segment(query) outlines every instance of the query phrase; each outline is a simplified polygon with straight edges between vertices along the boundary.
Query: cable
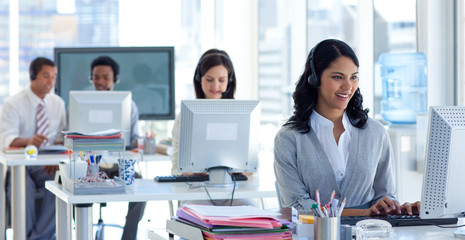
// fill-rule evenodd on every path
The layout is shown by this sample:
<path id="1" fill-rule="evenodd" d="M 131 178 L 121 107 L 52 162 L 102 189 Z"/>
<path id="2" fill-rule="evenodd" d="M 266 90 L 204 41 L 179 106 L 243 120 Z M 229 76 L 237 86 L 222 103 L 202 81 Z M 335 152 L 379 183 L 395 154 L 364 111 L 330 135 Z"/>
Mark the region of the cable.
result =
<path id="1" fill-rule="evenodd" d="M 233 181 L 233 187 L 231 195 L 230 204 L 229 206 L 232 206 L 234 198 L 235 191 L 237 183 L 235 177 L 230 171 L 230 169 L 228 169 L 228 173 Z M 186 182 L 187 186 L 188 184 L 190 189 L 203 187 L 205 190 L 208 196 L 211 203 L 215 206 L 217 206 L 217 205 L 212 198 L 208 190 L 205 185 L 194 186 L 192 183 Z"/>
<path id="2" fill-rule="evenodd" d="M 464 227 L 465 225 L 450 226 L 440 225 L 434 225 L 440 228 L 455 228 Z"/>
<path id="3" fill-rule="evenodd" d="M 232 179 L 234 184 L 233 187 L 232 193 L 231 196 L 230 205 L 231 207 L 234 199 L 234 195 L 236 186 L 236 180 L 234 175 L 232 174 L 231 174 L 230 170 L 228 170 L 228 174 L 230 175 Z"/>

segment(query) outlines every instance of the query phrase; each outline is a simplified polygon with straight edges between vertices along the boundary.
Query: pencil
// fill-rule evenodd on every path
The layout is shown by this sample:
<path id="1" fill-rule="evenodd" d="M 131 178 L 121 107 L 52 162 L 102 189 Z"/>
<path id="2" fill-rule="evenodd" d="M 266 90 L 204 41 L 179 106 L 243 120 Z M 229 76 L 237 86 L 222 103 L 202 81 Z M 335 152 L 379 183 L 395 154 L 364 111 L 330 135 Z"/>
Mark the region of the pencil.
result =
<path id="1" fill-rule="evenodd" d="M 344 207 L 346 203 L 346 198 L 343 199 L 345 200 L 343 200 L 339 209 L 338 217 L 340 217 L 344 208 Z"/>

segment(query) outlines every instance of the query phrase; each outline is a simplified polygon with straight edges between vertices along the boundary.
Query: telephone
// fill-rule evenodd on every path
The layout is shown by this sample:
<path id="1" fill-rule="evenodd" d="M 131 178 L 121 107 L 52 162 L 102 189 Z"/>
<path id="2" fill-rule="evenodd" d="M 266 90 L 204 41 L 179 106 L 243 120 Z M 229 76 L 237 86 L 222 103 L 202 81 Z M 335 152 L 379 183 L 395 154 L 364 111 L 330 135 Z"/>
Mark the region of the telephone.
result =
<path id="1" fill-rule="evenodd" d="M 355 227 L 356 239 L 358 240 L 381 239 L 394 239 L 394 232 L 390 223 L 384 220 L 376 219 L 368 219 L 357 222 Z"/>

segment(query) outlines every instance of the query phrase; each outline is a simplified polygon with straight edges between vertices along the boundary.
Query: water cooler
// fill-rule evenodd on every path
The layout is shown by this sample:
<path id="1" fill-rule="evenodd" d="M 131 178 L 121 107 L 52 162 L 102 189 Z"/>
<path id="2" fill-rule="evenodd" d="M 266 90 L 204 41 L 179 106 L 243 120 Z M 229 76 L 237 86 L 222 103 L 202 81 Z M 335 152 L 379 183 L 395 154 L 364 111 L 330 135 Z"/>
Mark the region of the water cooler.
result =
<path id="1" fill-rule="evenodd" d="M 424 142 L 426 142 L 426 124 L 424 124 L 428 112 L 427 93 L 426 62 L 425 54 L 419 53 L 388 53 L 380 55 L 379 62 L 381 68 L 382 88 L 381 115 L 385 121 L 389 123 L 387 128 L 392 144 L 395 162 L 395 175 L 397 190 L 397 197 L 400 203 L 409 202 L 414 202 L 420 200 L 423 176 Z M 417 117 L 419 120 L 417 125 Z"/>

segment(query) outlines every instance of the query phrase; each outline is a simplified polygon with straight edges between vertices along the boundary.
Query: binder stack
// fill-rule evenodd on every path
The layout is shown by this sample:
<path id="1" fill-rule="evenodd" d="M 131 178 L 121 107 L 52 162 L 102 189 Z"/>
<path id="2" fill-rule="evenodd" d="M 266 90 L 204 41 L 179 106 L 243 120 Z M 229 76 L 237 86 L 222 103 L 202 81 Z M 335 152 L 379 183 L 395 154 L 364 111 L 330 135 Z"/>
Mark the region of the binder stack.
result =
<path id="1" fill-rule="evenodd" d="M 167 231 L 172 234 L 188 239 L 213 239 L 231 240 L 254 239 L 280 239 L 278 240 L 292 239 L 292 234 L 289 226 L 290 222 L 275 217 L 280 213 L 271 212 L 248 206 L 214 206 L 192 205 L 184 205 L 182 208 L 178 209 L 176 215 L 172 219 L 167 221 Z"/>

